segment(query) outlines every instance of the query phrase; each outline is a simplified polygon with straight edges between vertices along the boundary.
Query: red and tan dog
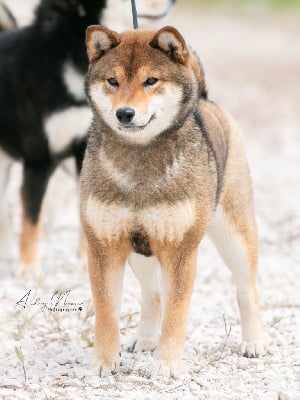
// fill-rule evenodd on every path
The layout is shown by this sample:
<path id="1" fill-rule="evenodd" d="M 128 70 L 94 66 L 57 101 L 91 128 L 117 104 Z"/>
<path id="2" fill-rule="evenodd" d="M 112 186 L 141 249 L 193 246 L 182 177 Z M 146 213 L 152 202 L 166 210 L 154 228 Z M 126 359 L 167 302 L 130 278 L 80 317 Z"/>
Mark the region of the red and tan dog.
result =
<path id="1" fill-rule="evenodd" d="M 142 313 L 136 338 L 130 349 L 143 350 L 157 349 L 153 373 L 174 376 L 180 374 L 187 314 L 194 282 L 198 244 L 206 233 L 212 238 L 225 262 L 232 272 L 236 281 L 243 333 L 242 353 L 250 358 L 265 354 L 266 346 L 260 319 L 256 285 L 257 253 L 257 234 L 253 212 L 251 180 L 239 129 L 231 117 L 212 102 L 208 100 L 202 68 L 194 53 L 189 50 L 179 32 L 170 26 L 157 31 L 130 31 L 120 34 L 98 26 L 91 26 L 87 32 L 87 44 L 90 63 L 87 86 L 88 95 L 94 116 L 81 178 L 81 219 L 88 241 L 88 263 L 96 317 L 95 350 L 97 364 L 101 377 L 118 370 L 120 345 L 118 318 L 125 261 L 128 260 L 142 286 Z"/>

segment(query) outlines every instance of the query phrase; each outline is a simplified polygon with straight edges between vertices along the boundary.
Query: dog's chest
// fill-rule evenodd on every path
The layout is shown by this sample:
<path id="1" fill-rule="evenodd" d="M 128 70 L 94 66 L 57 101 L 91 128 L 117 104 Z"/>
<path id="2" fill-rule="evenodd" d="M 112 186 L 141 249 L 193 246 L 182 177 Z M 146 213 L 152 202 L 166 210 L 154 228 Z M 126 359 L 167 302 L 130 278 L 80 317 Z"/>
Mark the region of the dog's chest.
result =
<path id="1" fill-rule="evenodd" d="M 195 211 L 193 202 L 191 200 L 177 201 L 172 204 L 162 203 L 137 210 L 127 207 L 115 204 L 106 204 L 99 201 L 90 195 L 86 204 L 86 219 L 88 223 L 93 229 L 98 238 L 113 241 L 117 241 L 123 238 L 129 238 L 132 233 L 142 231 L 150 240 L 165 241 L 180 241 L 188 229 L 193 225 L 195 218 Z"/>
<path id="2" fill-rule="evenodd" d="M 63 69 L 63 78 L 64 84 L 68 92 L 75 100 L 79 101 L 83 101 L 86 99 L 85 92 L 85 74 L 75 68 L 75 66 L 70 62 L 66 62 Z"/>
<path id="3" fill-rule="evenodd" d="M 69 95 L 73 98 L 74 104 L 67 107 L 59 111 L 54 112 L 47 117 L 44 121 L 44 127 L 50 149 L 53 154 L 58 153 L 63 151 L 72 143 L 75 138 L 82 137 L 86 135 L 92 119 L 92 113 L 87 105 L 76 105 L 76 104 L 85 103 L 84 81 L 85 77 L 84 74 L 77 70 L 71 63 L 67 62 L 64 66 L 63 71 L 63 80 L 65 88 Z"/>
<path id="4" fill-rule="evenodd" d="M 62 111 L 51 114 L 44 122 L 44 127 L 48 141 L 49 146 L 52 153 L 56 154 L 64 150 L 72 143 L 75 138 L 86 136 L 92 119 L 92 113 L 88 106 L 73 106 L 64 109 Z"/>

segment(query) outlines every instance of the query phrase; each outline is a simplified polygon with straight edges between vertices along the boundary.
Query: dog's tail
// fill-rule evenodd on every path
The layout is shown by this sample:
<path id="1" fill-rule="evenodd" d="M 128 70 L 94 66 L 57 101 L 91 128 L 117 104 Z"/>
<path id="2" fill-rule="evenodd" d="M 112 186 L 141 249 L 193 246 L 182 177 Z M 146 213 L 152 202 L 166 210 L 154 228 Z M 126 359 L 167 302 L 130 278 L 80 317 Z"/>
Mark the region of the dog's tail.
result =
<path id="1" fill-rule="evenodd" d="M 0 0 L 0 32 L 3 31 L 15 29 L 17 27 L 16 20 L 6 5 Z"/>

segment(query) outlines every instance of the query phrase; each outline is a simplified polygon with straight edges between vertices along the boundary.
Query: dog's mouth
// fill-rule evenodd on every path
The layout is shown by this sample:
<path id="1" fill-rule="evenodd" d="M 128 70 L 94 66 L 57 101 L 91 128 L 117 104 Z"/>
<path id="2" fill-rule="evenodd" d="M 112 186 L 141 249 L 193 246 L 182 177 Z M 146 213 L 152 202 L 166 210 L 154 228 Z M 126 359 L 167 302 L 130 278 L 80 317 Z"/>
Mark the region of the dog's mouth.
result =
<path id="1" fill-rule="evenodd" d="M 148 127 L 148 124 L 141 126 L 137 126 L 133 124 L 128 124 L 130 125 L 120 125 L 119 128 L 120 130 L 128 132 L 132 132 L 132 133 L 144 130 L 147 125 Z"/>
<path id="2" fill-rule="evenodd" d="M 134 133 L 142 131 L 156 118 L 155 114 L 153 114 L 149 120 L 145 125 L 137 125 L 133 123 L 121 124 L 118 125 L 119 130 L 127 132 Z"/>

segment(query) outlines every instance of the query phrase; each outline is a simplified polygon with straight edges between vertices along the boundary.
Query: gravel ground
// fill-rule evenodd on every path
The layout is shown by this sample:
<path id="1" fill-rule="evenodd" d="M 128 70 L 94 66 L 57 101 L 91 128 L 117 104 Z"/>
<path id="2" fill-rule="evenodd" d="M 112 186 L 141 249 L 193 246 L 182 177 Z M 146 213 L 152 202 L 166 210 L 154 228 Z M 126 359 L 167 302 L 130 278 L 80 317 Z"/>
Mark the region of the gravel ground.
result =
<path id="1" fill-rule="evenodd" d="M 0 262 L 1 289 L 0 344 L 0 398 L 9 400 L 34 399 L 74 400 L 79 399 L 229 399 L 252 399 L 267 400 L 300 399 L 300 297 L 299 293 L 300 233 L 300 170 L 299 166 L 300 124 L 300 51 L 299 40 L 300 34 L 299 15 L 272 15 L 262 10 L 248 13 L 176 10 L 172 23 L 179 27 L 202 59 L 206 72 L 210 96 L 235 116 L 243 130 L 254 184 L 257 219 L 261 244 L 260 251 L 259 287 L 263 322 L 270 340 L 272 354 L 260 359 L 247 359 L 240 356 L 239 347 L 241 336 L 239 318 L 232 279 L 210 243 L 204 240 L 200 247 L 198 272 L 190 312 L 184 357 L 185 369 L 180 379 L 155 379 L 148 377 L 153 355 L 147 353 L 133 354 L 122 351 L 121 373 L 109 379 L 100 380 L 88 369 L 92 351 L 94 321 L 89 284 L 86 270 L 77 256 L 78 240 L 78 199 L 76 182 L 60 169 L 53 178 L 48 191 L 44 213 L 44 229 L 41 247 L 41 261 L 44 271 L 38 283 L 29 279 L 25 280 L 15 277 L 16 263 L 9 265 Z M 123 345 L 129 340 L 137 325 L 139 308 L 139 288 L 129 269 L 126 274 L 121 321 L 121 338 Z M 17 240 L 19 212 L 17 190 L 19 185 L 20 165 L 12 173 L 11 189 L 11 212 Z M 49 303 L 56 290 L 60 290 L 64 300 L 70 303 L 63 311 L 49 312 L 42 303 Z M 30 17 L 29 1 L 14 0 L 20 17 L 23 22 Z M 22 299 L 27 301 L 25 308 L 15 304 Z"/>

